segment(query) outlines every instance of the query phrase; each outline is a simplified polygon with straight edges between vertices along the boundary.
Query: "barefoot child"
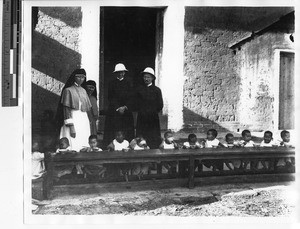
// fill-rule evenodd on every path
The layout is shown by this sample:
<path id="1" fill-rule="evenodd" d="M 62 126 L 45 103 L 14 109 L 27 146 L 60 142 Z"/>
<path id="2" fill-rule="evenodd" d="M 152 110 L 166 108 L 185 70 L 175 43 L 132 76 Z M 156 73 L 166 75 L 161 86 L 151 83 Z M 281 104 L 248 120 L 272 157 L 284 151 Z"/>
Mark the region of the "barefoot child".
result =
<path id="1" fill-rule="evenodd" d="M 32 164 L 31 163 L 32 169 L 32 179 L 36 179 L 42 176 L 45 171 L 44 158 L 44 153 L 41 153 L 38 141 L 34 140 L 32 144 L 32 160 L 31 158 Z"/>

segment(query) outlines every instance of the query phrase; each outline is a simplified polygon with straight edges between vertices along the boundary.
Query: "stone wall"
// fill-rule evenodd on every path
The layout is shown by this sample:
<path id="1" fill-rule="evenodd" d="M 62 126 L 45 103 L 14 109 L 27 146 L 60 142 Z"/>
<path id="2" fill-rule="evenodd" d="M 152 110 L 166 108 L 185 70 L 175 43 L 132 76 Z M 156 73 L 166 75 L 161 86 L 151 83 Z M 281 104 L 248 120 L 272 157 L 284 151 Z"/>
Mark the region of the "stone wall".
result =
<path id="1" fill-rule="evenodd" d="M 184 119 L 185 125 L 190 127 L 195 128 L 199 131 L 205 131 L 209 128 L 214 128 L 219 129 L 222 127 L 217 123 L 226 122 L 236 123 L 238 120 L 236 114 L 237 105 L 239 98 L 239 87 L 240 79 L 237 73 L 237 62 L 236 57 L 228 46 L 232 40 L 237 39 L 241 36 L 242 31 L 233 31 L 225 26 L 217 24 L 214 26 L 207 26 L 201 22 L 201 18 L 204 8 L 186 8 L 185 31 L 184 74 L 186 78 L 184 85 Z"/>
<path id="2" fill-rule="evenodd" d="M 55 114 L 59 100 L 60 94 L 65 82 L 73 70 L 81 66 L 80 44 L 81 28 L 82 15 L 80 7 L 38 7 L 37 22 L 32 32 L 32 73 L 31 77 L 32 85 L 32 118 L 33 130 L 39 130 L 43 113 L 46 110 L 50 110 Z"/>
<path id="3" fill-rule="evenodd" d="M 276 104 L 275 99 L 278 95 L 279 79 L 275 68 L 279 68 L 279 62 L 275 60 L 275 50 L 285 49 L 286 50 L 294 50 L 293 43 L 289 38 L 290 35 L 286 29 L 288 25 L 283 29 L 285 30 L 273 31 L 272 29 L 254 38 L 250 41 L 242 45 L 237 52 L 237 57 L 239 60 L 239 66 L 241 66 L 239 73 L 241 77 L 241 96 L 239 104 L 238 114 L 241 124 L 246 124 L 251 126 L 255 130 L 266 130 L 268 129 L 273 130 L 277 128 L 274 124 L 275 115 L 279 115 L 274 113 Z"/>
<path id="4" fill-rule="evenodd" d="M 184 123 L 186 128 L 201 132 L 211 128 L 224 131 L 236 131 L 239 129 L 249 128 L 254 130 L 259 125 L 264 127 L 270 124 L 273 113 L 272 106 L 272 96 L 264 92 L 257 95 L 257 102 L 249 104 L 246 98 L 247 92 L 255 87 L 261 90 L 267 90 L 264 88 L 270 87 L 270 80 L 265 78 L 263 83 L 261 83 L 262 76 L 270 73 L 273 67 L 271 67 L 272 51 L 267 48 L 272 46 L 272 42 L 276 42 L 280 47 L 284 47 L 283 40 L 273 39 L 268 38 L 258 46 L 251 52 L 240 52 L 237 54 L 229 47 L 233 44 L 250 35 L 253 31 L 257 31 L 268 26 L 278 20 L 280 16 L 284 15 L 293 9 L 287 8 L 243 8 L 239 7 L 233 8 L 228 7 L 224 8 L 212 7 L 186 7 L 185 17 L 184 66 L 184 74 L 185 78 L 184 87 L 184 97 L 183 101 L 184 105 Z M 259 65 L 263 65 L 266 67 L 255 69 L 260 71 L 259 75 L 251 66 L 244 67 L 251 58 Z M 255 57 L 256 51 L 263 48 L 267 49 L 268 54 L 259 54 L 265 58 Z M 252 75 L 245 75 L 243 71 L 249 71 L 244 68 L 250 68 L 253 70 Z M 262 40 L 257 40 L 258 45 Z M 257 78 L 253 78 L 255 73 Z"/>

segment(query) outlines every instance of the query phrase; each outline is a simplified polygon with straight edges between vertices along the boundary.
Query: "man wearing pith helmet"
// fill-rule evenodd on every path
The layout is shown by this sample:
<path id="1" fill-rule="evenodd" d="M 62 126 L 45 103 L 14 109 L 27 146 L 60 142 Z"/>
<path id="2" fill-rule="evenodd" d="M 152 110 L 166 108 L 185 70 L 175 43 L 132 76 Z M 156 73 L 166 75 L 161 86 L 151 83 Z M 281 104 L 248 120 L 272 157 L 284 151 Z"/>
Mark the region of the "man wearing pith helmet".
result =
<path id="1" fill-rule="evenodd" d="M 137 121 L 137 128 L 136 132 L 137 136 L 141 135 L 146 139 L 149 146 L 152 149 L 158 148 L 161 141 L 159 114 L 163 107 L 163 103 L 162 94 L 160 88 L 154 85 L 154 80 L 156 79 L 154 71 L 151 67 L 147 67 L 141 74 L 143 78 L 144 84 L 138 87 L 136 95 L 138 112 Z"/>
<path id="2" fill-rule="evenodd" d="M 109 82 L 108 91 L 108 100 L 109 104 L 105 120 L 105 123 L 103 145 L 104 149 L 113 139 L 116 131 L 123 131 L 125 135 L 125 140 L 131 141 L 134 137 L 134 124 L 132 111 L 133 101 L 133 89 L 131 83 L 126 79 L 125 75 L 128 71 L 123 63 L 119 63 L 115 65 L 113 73 L 113 79 Z"/>

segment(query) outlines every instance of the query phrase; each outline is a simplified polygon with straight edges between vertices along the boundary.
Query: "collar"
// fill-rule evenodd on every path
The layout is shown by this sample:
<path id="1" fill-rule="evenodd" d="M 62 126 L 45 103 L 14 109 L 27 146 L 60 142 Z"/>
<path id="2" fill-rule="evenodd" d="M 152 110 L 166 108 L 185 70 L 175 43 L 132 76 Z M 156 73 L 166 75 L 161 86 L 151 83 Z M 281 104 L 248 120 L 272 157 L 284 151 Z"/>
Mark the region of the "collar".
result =
<path id="1" fill-rule="evenodd" d="M 146 86 L 148 87 L 152 86 L 152 84 L 151 82 L 149 85 Z"/>
<path id="2" fill-rule="evenodd" d="M 80 86 L 75 82 L 74 81 L 74 85 L 78 87 Z"/>
<path id="3" fill-rule="evenodd" d="M 124 80 L 124 77 L 120 78 L 122 79 L 116 78 L 120 81 Z"/>

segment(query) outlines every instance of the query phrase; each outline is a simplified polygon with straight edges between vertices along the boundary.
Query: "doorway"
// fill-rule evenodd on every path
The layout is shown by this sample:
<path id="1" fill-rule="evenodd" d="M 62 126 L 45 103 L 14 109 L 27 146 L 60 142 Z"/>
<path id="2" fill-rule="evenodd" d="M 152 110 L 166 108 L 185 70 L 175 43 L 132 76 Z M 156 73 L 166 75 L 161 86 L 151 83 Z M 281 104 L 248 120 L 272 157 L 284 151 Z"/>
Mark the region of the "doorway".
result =
<path id="1" fill-rule="evenodd" d="M 132 83 L 135 86 L 141 82 L 140 72 L 147 67 L 151 67 L 154 69 L 160 69 L 161 60 L 157 58 L 162 56 L 157 54 L 162 51 L 162 22 L 163 8 L 133 7 L 100 7 L 100 77 L 99 81 L 100 85 L 99 102 L 100 110 L 105 110 L 108 105 L 107 97 L 108 89 L 108 85 L 113 76 L 112 74 L 114 67 L 117 63 L 123 63 L 129 71 L 126 76 Z"/>
<path id="2" fill-rule="evenodd" d="M 294 53 L 286 52 L 280 52 L 280 67 L 279 72 L 280 70 L 279 79 L 279 124 L 278 128 L 281 130 L 286 129 L 294 129 L 294 101 L 295 103 L 294 96 Z"/>

